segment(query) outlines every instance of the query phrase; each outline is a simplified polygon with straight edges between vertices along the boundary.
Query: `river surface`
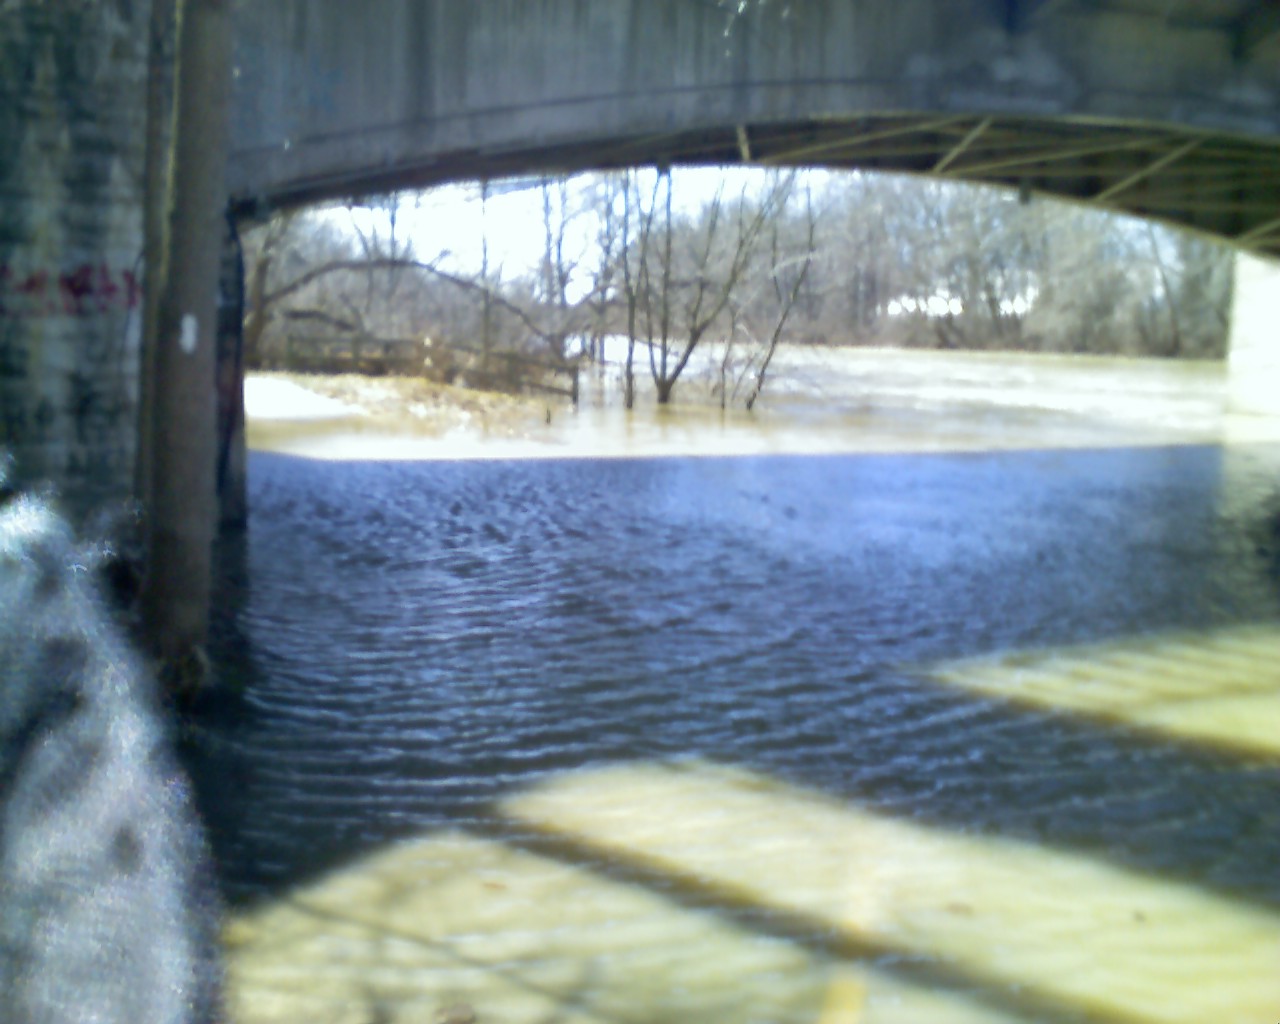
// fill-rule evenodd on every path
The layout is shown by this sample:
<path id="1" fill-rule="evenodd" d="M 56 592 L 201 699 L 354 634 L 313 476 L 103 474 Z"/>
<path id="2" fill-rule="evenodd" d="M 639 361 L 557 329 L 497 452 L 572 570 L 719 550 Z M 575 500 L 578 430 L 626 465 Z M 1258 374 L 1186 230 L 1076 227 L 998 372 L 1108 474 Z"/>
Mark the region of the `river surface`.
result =
<path id="1" fill-rule="evenodd" d="M 936 668 L 1028 652 L 1144 642 L 1157 680 L 1161 640 L 1274 629 L 1280 617 L 1280 444 L 1159 443 L 1187 400 L 1203 411 L 1205 390 L 1176 391 L 1132 431 L 1141 444 L 983 449 L 971 439 L 1013 419 L 1050 431 L 1098 432 L 1098 395 L 1124 390 L 1124 370 L 1079 391 L 1083 408 L 990 407 L 985 419 L 913 420 L 907 436 L 965 434 L 967 451 L 911 451 L 898 430 L 892 451 L 594 458 L 322 459 L 260 450 L 249 457 L 251 527 L 246 539 L 224 543 L 218 659 L 223 672 L 246 683 L 247 716 L 211 730 L 195 763 L 228 898 L 246 912 L 320 884 L 414 838 L 444 836 L 463 864 L 484 865 L 492 845 L 564 864 L 673 908 L 732 921 L 736 942 L 780 948 L 773 997 L 804 973 L 785 956 L 821 957 L 825 973 L 817 995 L 792 994 L 772 1009 L 758 992 L 730 1011 L 727 992 L 764 984 L 715 972 L 716 941 L 683 950 L 710 972 L 677 986 L 716 995 L 663 1002 L 645 982 L 620 1010 L 581 978 L 536 1013 L 518 995 L 486 1012 L 484 985 L 451 981 L 420 1005 L 401 992 L 346 1018 L 332 995 L 324 1019 L 398 1019 L 396 1007 L 479 1020 L 913 1020 L 903 994 L 831 973 L 835 959 L 926 993 L 955 992 L 967 1008 L 929 1009 L 930 1020 L 1147 1020 L 1120 996 L 1097 1003 L 1051 979 L 1080 970 L 1097 921 L 1058 935 L 1046 981 L 1008 975 L 1003 959 L 965 960 L 966 949 L 1018 945 L 1007 914 L 953 947 L 918 916 L 826 919 L 824 907 L 786 893 L 825 828 L 796 808 L 824 807 L 853 835 L 888 835 L 870 864 L 906 862 L 917 829 L 935 866 L 971 840 L 1046 856 L 1260 917 L 1246 945 L 1270 941 L 1280 911 L 1280 751 L 1206 743 L 1127 721 L 1023 703 L 942 680 Z M 938 913 L 971 929 L 982 915 L 973 880 L 987 854 L 967 849 Z M 1280 994 L 1274 978 L 1253 978 L 1215 1010 L 1225 1022 Z M 1188 960 L 1163 960 L 1198 990 L 1217 985 L 1187 939 Z M 609 961 L 599 921 L 572 940 L 590 963 Z M 754 845 L 758 880 L 733 875 L 729 850 Z M 547 910 L 530 898 L 508 910 L 503 935 Z M 670 796 L 652 772 L 687 772 Z M 594 792 L 604 809 L 573 824 Z M 687 831 L 676 850 L 645 845 Z M 554 803 L 562 779 L 585 789 Z M 612 831 L 602 823 L 621 808 L 632 816 Z M 494 959 L 494 971 L 515 970 L 515 954 Z M 1153 1004 L 1150 1020 L 1181 1018 Z M 631 835 L 642 807 L 659 808 Z M 669 942 L 702 943 L 675 929 Z"/>

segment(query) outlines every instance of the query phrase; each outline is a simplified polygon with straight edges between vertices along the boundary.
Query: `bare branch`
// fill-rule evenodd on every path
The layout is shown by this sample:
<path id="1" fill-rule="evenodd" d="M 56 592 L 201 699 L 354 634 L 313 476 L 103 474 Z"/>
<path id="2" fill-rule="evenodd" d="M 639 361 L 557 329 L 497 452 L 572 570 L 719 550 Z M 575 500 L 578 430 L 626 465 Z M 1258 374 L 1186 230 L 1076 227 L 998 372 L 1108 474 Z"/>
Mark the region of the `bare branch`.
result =
<path id="1" fill-rule="evenodd" d="M 783 301 L 763 358 L 757 372 L 754 386 L 745 403 L 747 410 L 752 410 L 763 389 L 769 368 L 779 343 L 785 325 L 803 287 L 813 261 L 816 224 L 810 192 L 806 188 L 806 221 L 807 231 L 806 246 L 800 271 Z M 775 231 L 774 250 L 773 280 L 776 294 L 781 296 L 781 285 L 778 272 L 785 268 L 790 261 L 779 261 L 777 257 L 776 236 Z"/>

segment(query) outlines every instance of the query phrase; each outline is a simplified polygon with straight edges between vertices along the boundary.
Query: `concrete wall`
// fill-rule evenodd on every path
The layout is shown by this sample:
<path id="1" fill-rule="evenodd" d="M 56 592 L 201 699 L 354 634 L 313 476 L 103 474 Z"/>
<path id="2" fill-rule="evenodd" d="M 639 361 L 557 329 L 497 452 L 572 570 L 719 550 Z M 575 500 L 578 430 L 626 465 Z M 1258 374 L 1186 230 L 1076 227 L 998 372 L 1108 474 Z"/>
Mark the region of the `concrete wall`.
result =
<path id="1" fill-rule="evenodd" d="M 1249 415 L 1280 416 L 1280 261 L 1272 261 L 1241 253 L 1236 256 L 1234 292 L 1232 306 L 1228 382 L 1228 410 Z"/>
<path id="2" fill-rule="evenodd" d="M 133 465 L 141 304 L 141 200 L 147 3 L 134 0 L 21 0 L 0 6 L 0 445 L 15 453 L 20 480 L 55 480 L 73 511 L 128 495 Z"/>
<path id="3" fill-rule="evenodd" d="M 672 157 L 659 151 L 664 132 L 839 119 L 907 111 L 1006 114 L 1195 126 L 1280 139 L 1280 64 L 1270 50 L 1239 60 L 1230 33 L 1208 15 L 1229 16 L 1234 7 L 1205 4 L 1197 17 L 1171 17 L 1168 5 L 1142 0 L 1122 5 L 1053 4 L 1012 33 L 1006 25 L 1009 4 L 995 0 L 811 0 L 748 5 L 740 17 L 727 13 L 737 5 L 685 0 L 275 0 L 240 4 L 237 11 L 236 109 L 231 166 L 231 190 L 242 198 L 308 198 L 555 165 L 558 160 L 639 162 Z M 574 144 L 592 147 L 565 156 Z"/>

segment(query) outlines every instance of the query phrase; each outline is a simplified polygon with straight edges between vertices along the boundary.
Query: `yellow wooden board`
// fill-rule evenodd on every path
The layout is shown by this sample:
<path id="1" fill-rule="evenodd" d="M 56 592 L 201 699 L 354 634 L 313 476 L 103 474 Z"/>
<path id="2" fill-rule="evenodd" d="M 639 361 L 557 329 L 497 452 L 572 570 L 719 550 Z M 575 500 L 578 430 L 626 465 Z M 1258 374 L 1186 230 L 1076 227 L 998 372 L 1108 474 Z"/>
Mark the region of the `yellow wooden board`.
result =
<path id="1" fill-rule="evenodd" d="M 460 832 L 449 831 L 394 845 L 272 903 L 231 919 L 226 934 L 231 1021 L 244 1024 L 669 1024 L 1032 1024 L 956 993 L 931 990 L 800 945 L 744 929 L 715 913 L 690 910 L 644 888 L 605 878 L 591 871 Z"/>
<path id="2" fill-rule="evenodd" d="M 1208 892 L 1154 878 L 1090 858 L 1007 839 L 968 835 L 886 816 L 734 769 L 691 762 L 679 765 L 638 764 L 563 776 L 510 799 L 503 807 L 512 818 L 566 841 L 671 876 L 720 899 L 784 912 L 834 934 L 971 978 L 976 992 L 1024 1001 L 1030 1012 L 1129 1024 L 1252 1024 L 1280 1020 L 1280 915 Z"/>
<path id="3" fill-rule="evenodd" d="M 1280 756 L 1280 625 L 1269 624 L 1236 627 L 1217 631 L 1149 636 L 1095 645 L 1016 652 L 946 664 L 929 669 L 930 675 L 953 685 L 1039 707 L 1056 708 L 1250 756 Z"/>

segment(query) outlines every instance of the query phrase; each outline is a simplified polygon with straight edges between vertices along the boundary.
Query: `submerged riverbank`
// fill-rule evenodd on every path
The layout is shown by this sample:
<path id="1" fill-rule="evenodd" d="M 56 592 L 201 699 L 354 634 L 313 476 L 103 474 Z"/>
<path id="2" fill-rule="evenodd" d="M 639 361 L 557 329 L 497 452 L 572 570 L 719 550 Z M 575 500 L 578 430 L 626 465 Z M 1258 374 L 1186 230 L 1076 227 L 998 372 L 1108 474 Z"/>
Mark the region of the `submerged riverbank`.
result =
<path id="1" fill-rule="evenodd" d="M 621 407 L 620 367 L 591 367 L 583 372 L 580 408 L 554 396 L 512 396 L 475 391 L 409 378 L 254 374 L 246 382 L 250 445 L 256 448 L 323 458 L 446 458 L 583 457 L 710 454 L 788 454 L 872 451 L 960 451 L 1266 441 L 1280 439 L 1280 421 L 1229 415 L 1226 409 L 1226 369 L 1222 363 L 978 353 L 950 353 L 879 350 L 794 349 L 782 353 L 756 411 L 720 407 L 713 374 L 705 373 L 680 381 L 673 406 L 659 407 L 645 390 L 630 414 Z"/>

